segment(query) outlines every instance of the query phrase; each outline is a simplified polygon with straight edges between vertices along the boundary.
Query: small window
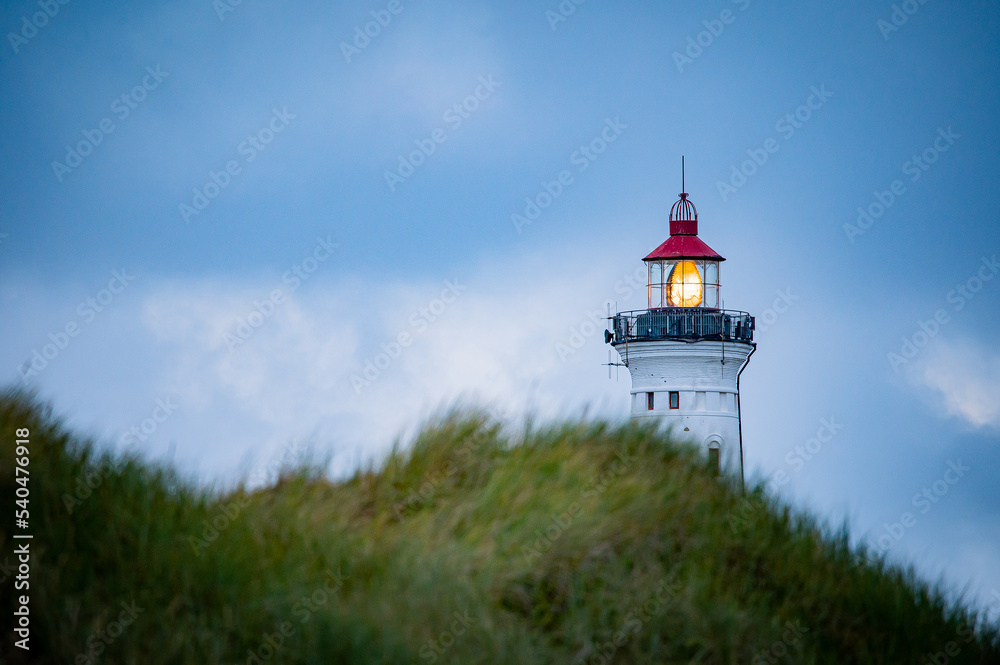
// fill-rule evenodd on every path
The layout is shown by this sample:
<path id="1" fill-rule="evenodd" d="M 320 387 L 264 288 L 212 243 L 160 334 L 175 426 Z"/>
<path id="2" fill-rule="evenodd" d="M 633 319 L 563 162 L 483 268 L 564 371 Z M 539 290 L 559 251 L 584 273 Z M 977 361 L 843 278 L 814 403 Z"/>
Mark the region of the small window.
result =
<path id="1" fill-rule="evenodd" d="M 647 400 L 647 410 L 654 411 L 654 394 L 656 393 L 650 392 L 646 392 Z"/>
<path id="2" fill-rule="evenodd" d="M 708 451 L 708 466 L 711 473 L 715 475 L 720 475 L 721 471 L 720 460 L 720 449 L 717 447 L 710 447 Z"/>
<path id="3" fill-rule="evenodd" d="M 679 409 L 679 391 L 673 391 L 669 393 L 669 409 Z"/>

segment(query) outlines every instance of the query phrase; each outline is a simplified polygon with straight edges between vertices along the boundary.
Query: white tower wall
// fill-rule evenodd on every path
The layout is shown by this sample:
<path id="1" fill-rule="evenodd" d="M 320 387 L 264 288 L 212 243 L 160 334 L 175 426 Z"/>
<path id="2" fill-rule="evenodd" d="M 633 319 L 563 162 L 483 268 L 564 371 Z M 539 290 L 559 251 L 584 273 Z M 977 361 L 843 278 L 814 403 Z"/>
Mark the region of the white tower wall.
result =
<path id="1" fill-rule="evenodd" d="M 632 379 L 631 400 L 631 418 L 636 419 L 657 419 L 672 427 L 674 436 L 694 443 L 707 457 L 709 448 L 716 446 L 720 449 L 720 467 L 728 472 L 742 474 L 742 463 L 740 449 L 740 421 L 738 391 L 738 377 L 754 348 L 753 344 L 744 342 L 652 340 L 628 342 L 627 363 Z M 678 409 L 670 409 L 670 391 L 679 393 Z M 619 343 L 615 346 L 624 362 L 626 358 L 625 343 Z M 648 409 L 648 393 L 653 393 L 653 410 Z"/>

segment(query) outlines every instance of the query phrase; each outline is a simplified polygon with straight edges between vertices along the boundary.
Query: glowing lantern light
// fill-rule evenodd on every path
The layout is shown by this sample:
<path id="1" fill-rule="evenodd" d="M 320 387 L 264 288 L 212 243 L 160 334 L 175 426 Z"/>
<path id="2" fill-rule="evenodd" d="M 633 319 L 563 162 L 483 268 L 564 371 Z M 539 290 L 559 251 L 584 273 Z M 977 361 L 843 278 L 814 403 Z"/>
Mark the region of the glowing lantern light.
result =
<path id="1" fill-rule="evenodd" d="M 696 307 L 701 305 L 703 297 L 703 282 L 694 261 L 680 261 L 673 267 L 668 280 L 668 296 L 670 305 L 676 307 Z"/>

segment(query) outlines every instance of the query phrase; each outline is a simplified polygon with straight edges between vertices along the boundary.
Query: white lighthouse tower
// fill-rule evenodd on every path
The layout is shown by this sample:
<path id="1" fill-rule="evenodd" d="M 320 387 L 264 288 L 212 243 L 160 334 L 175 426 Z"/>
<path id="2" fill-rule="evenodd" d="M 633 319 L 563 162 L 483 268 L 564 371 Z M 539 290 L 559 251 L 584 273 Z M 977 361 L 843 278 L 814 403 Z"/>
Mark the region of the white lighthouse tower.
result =
<path id="1" fill-rule="evenodd" d="M 753 341 L 754 318 L 745 312 L 721 309 L 720 265 L 725 259 L 699 238 L 697 210 L 683 190 L 670 212 L 670 237 L 643 259 L 648 271 L 648 310 L 619 312 L 611 318 L 611 327 L 605 339 L 614 346 L 631 375 L 631 417 L 637 419 L 656 418 L 672 426 L 673 434 L 690 440 L 705 451 L 707 461 L 717 470 L 744 475 L 740 415 L 739 379 L 757 345 Z"/>

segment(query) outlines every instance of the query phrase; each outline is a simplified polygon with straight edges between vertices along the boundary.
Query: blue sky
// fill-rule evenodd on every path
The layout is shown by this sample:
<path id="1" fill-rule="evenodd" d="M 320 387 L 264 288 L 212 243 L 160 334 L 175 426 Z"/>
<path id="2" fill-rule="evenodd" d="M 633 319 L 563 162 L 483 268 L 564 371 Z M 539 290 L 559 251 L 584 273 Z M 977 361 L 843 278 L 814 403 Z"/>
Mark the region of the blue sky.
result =
<path id="1" fill-rule="evenodd" d="M 696 2 L 677 7 L 635 2 L 262 2 L 254 0 L 51 5 L 17 0 L 0 8 L 3 147 L 0 163 L 0 369 L 8 382 L 36 387 L 78 426 L 109 445 L 132 446 L 157 459 L 171 453 L 185 471 L 218 482 L 304 441 L 332 454 L 335 474 L 377 457 L 431 413 L 459 399 L 484 403 L 514 421 L 527 410 L 546 417 L 627 414 L 628 377 L 606 378 L 607 347 L 593 324 L 609 301 L 623 310 L 644 306 L 643 289 L 630 286 L 643 257 L 668 236 L 667 212 L 679 192 L 679 156 L 687 156 L 687 189 L 700 212 L 702 238 L 722 254 L 725 306 L 757 315 L 759 349 L 742 379 L 747 465 L 762 480 L 784 469 L 791 479 L 780 492 L 874 541 L 909 511 L 914 518 L 888 553 L 989 603 L 1000 586 L 1000 504 L 992 475 L 1000 465 L 1000 354 L 996 345 L 998 227 L 1000 8 L 990 2 Z M 843 428 L 808 460 L 798 450 L 831 417 Z M 944 491 L 933 504 L 917 496 L 936 482 Z M 558 194 L 535 216 L 525 199 L 544 202 L 546 191 Z M 27 371 L 48 344 L 51 358 Z"/>

